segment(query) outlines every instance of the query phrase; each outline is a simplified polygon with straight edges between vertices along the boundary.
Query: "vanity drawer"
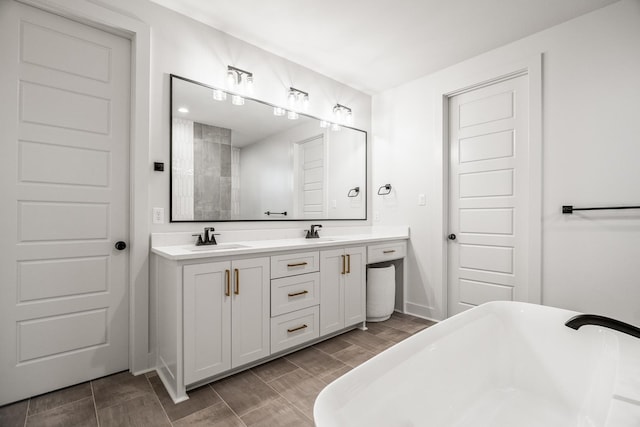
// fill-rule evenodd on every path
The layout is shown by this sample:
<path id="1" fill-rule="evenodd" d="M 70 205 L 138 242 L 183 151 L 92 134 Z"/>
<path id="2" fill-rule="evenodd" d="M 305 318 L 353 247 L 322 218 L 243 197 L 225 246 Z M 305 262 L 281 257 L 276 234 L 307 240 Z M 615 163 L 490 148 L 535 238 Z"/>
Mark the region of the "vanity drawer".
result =
<path id="1" fill-rule="evenodd" d="M 272 354 L 304 343 L 308 341 L 319 337 L 319 306 L 315 306 L 271 318 L 271 352 Z"/>
<path id="2" fill-rule="evenodd" d="M 319 293 L 320 273 L 317 272 L 271 280 L 271 316 L 273 317 L 319 304 Z"/>
<path id="3" fill-rule="evenodd" d="M 391 242 L 386 244 L 370 245 L 367 249 L 367 263 L 369 264 L 404 258 L 406 255 L 406 242 Z"/>
<path id="4" fill-rule="evenodd" d="M 302 274 L 319 271 L 319 251 L 309 252 L 271 256 L 271 279 Z"/>

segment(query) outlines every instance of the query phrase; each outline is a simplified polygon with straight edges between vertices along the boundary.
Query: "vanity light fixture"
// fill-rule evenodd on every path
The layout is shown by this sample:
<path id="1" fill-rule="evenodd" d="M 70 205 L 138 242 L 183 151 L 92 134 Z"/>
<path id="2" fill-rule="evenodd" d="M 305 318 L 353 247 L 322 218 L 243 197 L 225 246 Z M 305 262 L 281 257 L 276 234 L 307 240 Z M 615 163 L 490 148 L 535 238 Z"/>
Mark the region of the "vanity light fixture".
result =
<path id="1" fill-rule="evenodd" d="M 244 91 L 249 94 L 253 92 L 253 73 L 228 65 L 227 76 L 227 84 L 230 89 L 235 89 L 244 87 Z"/>
<path id="2" fill-rule="evenodd" d="M 273 114 L 276 116 L 283 116 L 286 112 L 287 111 L 283 108 L 279 107 L 274 107 Z"/>
<path id="3" fill-rule="evenodd" d="M 183 113 L 189 113 L 189 112 L 188 108 L 184 107 L 179 107 L 178 110 L 178 112 Z"/>
<path id="4" fill-rule="evenodd" d="M 293 111 L 288 111 L 287 114 L 287 118 L 291 120 L 295 120 L 299 118 L 299 114 L 297 112 Z"/>
<path id="5" fill-rule="evenodd" d="M 352 124 L 353 120 L 353 114 L 351 108 L 345 106 L 338 103 L 333 107 L 333 111 L 336 121 L 343 121 L 348 124 Z"/>
<path id="6" fill-rule="evenodd" d="M 225 101 L 227 98 L 227 94 L 225 91 L 218 89 L 213 89 L 212 94 L 213 99 L 217 101 Z"/>
<path id="7" fill-rule="evenodd" d="M 288 98 L 288 103 L 291 108 L 296 108 L 301 109 L 305 111 L 308 109 L 309 103 L 309 93 L 305 92 L 290 86 L 288 93 L 287 100 Z"/>

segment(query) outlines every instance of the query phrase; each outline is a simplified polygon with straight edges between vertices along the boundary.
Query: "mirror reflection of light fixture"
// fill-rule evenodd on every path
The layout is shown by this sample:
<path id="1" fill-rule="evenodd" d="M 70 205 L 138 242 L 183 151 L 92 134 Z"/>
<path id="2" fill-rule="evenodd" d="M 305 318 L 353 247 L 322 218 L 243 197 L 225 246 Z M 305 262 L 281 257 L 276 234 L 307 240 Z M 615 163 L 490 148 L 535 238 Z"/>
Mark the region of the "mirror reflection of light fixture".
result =
<path id="1" fill-rule="evenodd" d="M 340 125 L 336 123 L 332 123 L 331 126 L 331 130 L 334 131 L 340 131 L 341 129 Z"/>
<path id="2" fill-rule="evenodd" d="M 299 116 L 297 112 L 292 111 L 288 111 L 287 114 L 287 118 L 291 120 L 295 120 L 299 118 Z"/>
<path id="3" fill-rule="evenodd" d="M 227 93 L 219 89 L 213 89 L 213 93 L 212 96 L 214 100 L 219 101 L 223 101 L 227 99 Z"/>
<path id="4" fill-rule="evenodd" d="M 273 114 L 276 116 L 282 116 L 284 115 L 286 111 L 284 108 L 278 107 L 274 107 Z"/>
<path id="5" fill-rule="evenodd" d="M 244 98 L 238 95 L 232 95 L 232 104 L 238 106 L 244 105 L 245 101 Z"/>
<path id="6" fill-rule="evenodd" d="M 244 91 L 249 94 L 253 92 L 253 84 L 254 86 L 253 73 L 228 65 L 227 76 L 227 84 L 230 89 L 239 89 L 244 88 Z M 235 104 L 238 105 L 243 105 L 241 104 Z"/>
<path id="7" fill-rule="evenodd" d="M 189 109 L 185 107 L 179 107 L 178 110 L 178 112 L 186 114 L 187 113 L 189 113 Z"/>
<path id="8" fill-rule="evenodd" d="M 289 106 L 293 108 L 301 109 L 305 111 L 308 109 L 309 103 L 309 94 L 306 92 L 300 90 L 290 86 L 287 97 Z"/>
<path id="9" fill-rule="evenodd" d="M 330 122 L 323 120 L 321 120 L 320 123 L 320 127 L 322 128 L 326 128 L 330 126 L 331 124 Z"/>

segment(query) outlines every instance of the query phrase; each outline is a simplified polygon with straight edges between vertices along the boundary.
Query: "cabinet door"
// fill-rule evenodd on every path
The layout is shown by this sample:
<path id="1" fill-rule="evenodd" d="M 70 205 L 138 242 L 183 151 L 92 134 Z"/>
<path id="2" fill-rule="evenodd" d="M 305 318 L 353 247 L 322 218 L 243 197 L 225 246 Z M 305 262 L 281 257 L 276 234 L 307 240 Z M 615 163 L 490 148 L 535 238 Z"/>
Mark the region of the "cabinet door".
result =
<path id="1" fill-rule="evenodd" d="M 237 367 L 270 355 L 270 262 L 268 257 L 252 259 L 233 261 L 232 303 L 232 367 Z"/>
<path id="2" fill-rule="evenodd" d="M 185 384 L 189 384 L 231 369 L 231 296 L 227 296 L 227 281 L 230 277 L 230 262 L 220 262 L 183 266 L 183 272 L 184 366 Z"/>
<path id="3" fill-rule="evenodd" d="M 342 290 L 342 285 L 345 273 L 344 267 L 345 267 L 344 249 L 322 251 L 320 255 L 320 335 L 322 336 L 339 330 L 344 328 L 344 294 Z"/>
<path id="4" fill-rule="evenodd" d="M 366 251 L 364 247 L 357 247 L 355 248 L 347 248 L 345 251 L 347 268 L 344 277 L 344 307 L 345 327 L 364 321 L 366 317 L 366 293 L 365 276 L 366 278 L 365 267 L 366 263 L 365 258 Z"/>

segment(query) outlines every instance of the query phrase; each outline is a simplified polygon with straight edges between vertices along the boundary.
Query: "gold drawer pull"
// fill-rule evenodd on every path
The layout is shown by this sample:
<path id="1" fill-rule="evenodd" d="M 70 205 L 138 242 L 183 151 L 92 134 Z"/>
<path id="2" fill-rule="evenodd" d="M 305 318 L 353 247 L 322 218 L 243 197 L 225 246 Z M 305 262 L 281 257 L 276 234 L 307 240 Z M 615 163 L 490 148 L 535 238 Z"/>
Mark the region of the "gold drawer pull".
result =
<path id="1" fill-rule="evenodd" d="M 288 293 L 288 296 L 291 297 L 302 295 L 309 293 L 309 291 L 305 290 L 303 291 L 292 293 Z"/>
<path id="2" fill-rule="evenodd" d="M 342 269 L 341 273 L 342 275 L 346 274 L 346 265 L 345 260 L 346 262 L 346 257 L 345 255 L 341 255 L 342 263 Z"/>
<path id="3" fill-rule="evenodd" d="M 234 294 L 239 295 L 240 291 L 239 276 L 239 269 L 234 269 L 235 275 L 235 287 Z"/>
<path id="4" fill-rule="evenodd" d="M 226 269 L 225 272 L 226 285 L 225 294 L 226 296 L 230 296 L 230 270 Z"/>
<path id="5" fill-rule="evenodd" d="M 287 332 L 290 333 L 303 329 L 307 328 L 308 326 L 305 324 L 304 324 L 300 326 L 295 328 L 289 329 L 287 329 Z"/>
<path id="6" fill-rule="evenodd" d="M 299 263 L 287 264 L 287 267 L 295 267 L 304 266 L 308 264 L 307 262 L 301 262 Z"/>
<path id="7" fill-rule="evenodd" d="M 397 252 L 394 250 L 385 250 L 384 249 L 383 254 L 387 254 Z"/>

